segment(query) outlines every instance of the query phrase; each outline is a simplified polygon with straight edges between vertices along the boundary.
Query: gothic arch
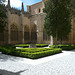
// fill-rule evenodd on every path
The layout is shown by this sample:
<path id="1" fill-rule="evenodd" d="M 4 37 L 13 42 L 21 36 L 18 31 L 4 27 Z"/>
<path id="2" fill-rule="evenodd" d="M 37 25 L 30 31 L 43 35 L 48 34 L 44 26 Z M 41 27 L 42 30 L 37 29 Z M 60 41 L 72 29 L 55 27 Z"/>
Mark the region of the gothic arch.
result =
<path id="1" fill-rule="evenodd" d="M 18 41 L 18 26 L 14 24 L 13 23 L 10 27 L 10 35 L 11 41 Z"/>
<path id="2" fill-rule="evenodd" d="M 31 28 L 31 41 L 34 40 L 36 41 L 37 39 L 37 29 L 35 24 L 33 24 Z"/>
<path id="3" fill-rule="evenodd" d="M 10 27 L 11 30 L 14 31 L 18 31 L 18 27 L 14 24 L 13 23 Z"/>
<path id="4" fill-rule="evenodd" d="M 26 25 L 24 27 L 24 40 L 26 41 L 30 40 L 30 36 L 29 27 L 30 26 Z"/>
<path id="5" fill-rule="evenodd" d="M 31 28 L 31 32 L 36 32 L 37 30 L 36 25 L 34 23 Z"/>

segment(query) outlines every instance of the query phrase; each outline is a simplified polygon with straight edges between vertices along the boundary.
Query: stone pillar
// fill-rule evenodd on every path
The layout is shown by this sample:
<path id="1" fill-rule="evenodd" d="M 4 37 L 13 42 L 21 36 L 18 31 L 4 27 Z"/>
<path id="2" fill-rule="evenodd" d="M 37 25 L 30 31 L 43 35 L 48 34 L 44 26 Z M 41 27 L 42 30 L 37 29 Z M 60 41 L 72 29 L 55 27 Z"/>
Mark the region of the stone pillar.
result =
<path id="1" fill-rule="evenodd" d="M 10 7 L 10 0 L 8 0 L 8 5 L 7 5 L 9 9 Z"/>
<path id="2" fill-rule="evenodd" d="M 24 11 L 24 6 L 22 1 L 22 5 L 21 14 L 21 19 L 22 31 L 22 43 L 24 43 L 24 24 L 22 23 L 24 23 L 23 19 L 24 17 L 24 13 L 23 15 Z"/>
<path id="3" fill-rule="evenodd" d="M 53 38 L 54 37 L 50 36 L 51 40 L 51 43 L 49 44 L 53 45 Z"/>
<path id="4" fill-rule="evenodd" d="M 22 27 L 23 30 L 22 31 L 23 36 L 22 41 L 23 44 L 24 42 L 24 24 Z"/>
<path id="5" fill-rule="evenodd" d="M 43 43 L 43 14 L 39 14 L 38 17 L 38 43 Z"/>
<path id="6" fill-rule="evenodd" d="M 24 12 L 24 6 L 22 1 L 22 12 Z"/>
<path id="7" fill-rule="evenodd" d="M 42 8 L 45 8 L 45 5 L 43 0 L 42 3 Z"/>
<path id="8" fill-rule="evenodd" d="M 11 35 L 10 30 L 11 32 L 10 27 L 10 13 L 9 8 L 7 14 L 8 12 L 8 20 L 7 18 L 8 22 L 8 43 L 9 45 L 11 40 L 10 37 L 11 36 L 10 33 Z"/>
<path id="9" fill-rule="evenodd" d="M 10 35 L 11 37 L 10 32 L 10 25 L 8 23 L 8 44 L 10 44 Z"/>
<path id="10" fill-rule="evenodd" d="M 21 14 L 21 25 L 22 29 L 21 27 L 22 31 L 22 43 L 24 43 L 24 29 L 23 18 L 23 14 Z"/>
<path id="11" fill-rule="evenodd" d="M 36 15 L 37 21 L 36 25 L 37 23 L 37 42 L 38 44 L 39 36 L 39 32 L 38 21 L 38 15 Z"/>

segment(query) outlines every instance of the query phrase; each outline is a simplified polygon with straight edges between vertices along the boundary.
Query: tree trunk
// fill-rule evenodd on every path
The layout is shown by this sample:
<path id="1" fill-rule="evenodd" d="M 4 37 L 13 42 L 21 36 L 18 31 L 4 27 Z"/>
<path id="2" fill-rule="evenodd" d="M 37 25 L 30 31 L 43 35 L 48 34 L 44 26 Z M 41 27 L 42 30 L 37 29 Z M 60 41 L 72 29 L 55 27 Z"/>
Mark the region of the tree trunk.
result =
<path id="1" fill-rule="evenodd" d="M 62 37 L 60 40 L 60 44 L 62 44 Z"/>
<path id="2" fill-rule="evenodd" d="M 57 41 L 57 32 L 56 30 L 56 34 L 55 43 L 55 47 L 56 49 Z"/>

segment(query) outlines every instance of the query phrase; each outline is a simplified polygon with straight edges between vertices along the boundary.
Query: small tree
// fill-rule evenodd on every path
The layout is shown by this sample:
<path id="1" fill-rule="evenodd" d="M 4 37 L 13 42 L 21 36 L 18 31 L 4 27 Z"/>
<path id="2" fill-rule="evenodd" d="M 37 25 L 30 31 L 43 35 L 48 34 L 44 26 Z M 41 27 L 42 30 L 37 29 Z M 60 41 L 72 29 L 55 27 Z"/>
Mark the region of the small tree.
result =
<path id="1" fill-rule="evenodd" d="M 4 4 L 2 3 L 6 1 L 4 0 L 0 0 L 0 32 L 3 32 L 7 22 L 6 21 L 7 16 L 6 15 L 6 8 Z"/>
<path id="2" fill-rule="evenodd" d="M 44 27 L 48 35 L 52 35 L 55 39 L 55 48 L 57 43 L 57 38 L 61 39 L 61 38 L 66 36 L 67 35 L 68 35 L 71 30 L 71 25 L 70 12 L 69 6 L 70 2 L 70 0 L 63 0 L 65 1 L 61 0 L 49 0 L 45 2 L 45 6 L 44 11 L 46 14 L 45 20 Z"/>
<path id="3" fill-rule="evenodd" d="M 75 0 L 71 0 L 71 4 L 70 5 L 72 16 L 74 16 L 75 18 Z"/>

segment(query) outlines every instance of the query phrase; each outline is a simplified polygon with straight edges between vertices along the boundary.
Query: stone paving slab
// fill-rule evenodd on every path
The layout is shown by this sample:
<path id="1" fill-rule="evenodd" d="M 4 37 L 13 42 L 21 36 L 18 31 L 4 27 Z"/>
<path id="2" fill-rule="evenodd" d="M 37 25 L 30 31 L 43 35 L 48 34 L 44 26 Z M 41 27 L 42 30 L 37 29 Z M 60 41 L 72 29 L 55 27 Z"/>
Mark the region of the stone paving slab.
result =
<path id="1" fill-rule="evenodd" d="M 62 51 L 64 52 L 56 55 L 54 55 L 50 56 L 35 60 L 25 58 L 21 58 L 7 55 L 1 54 L 0 55 L 0 73 L 2 73 L 4 75 L 75 75 L 75 52 L 73 51 Z"/>

